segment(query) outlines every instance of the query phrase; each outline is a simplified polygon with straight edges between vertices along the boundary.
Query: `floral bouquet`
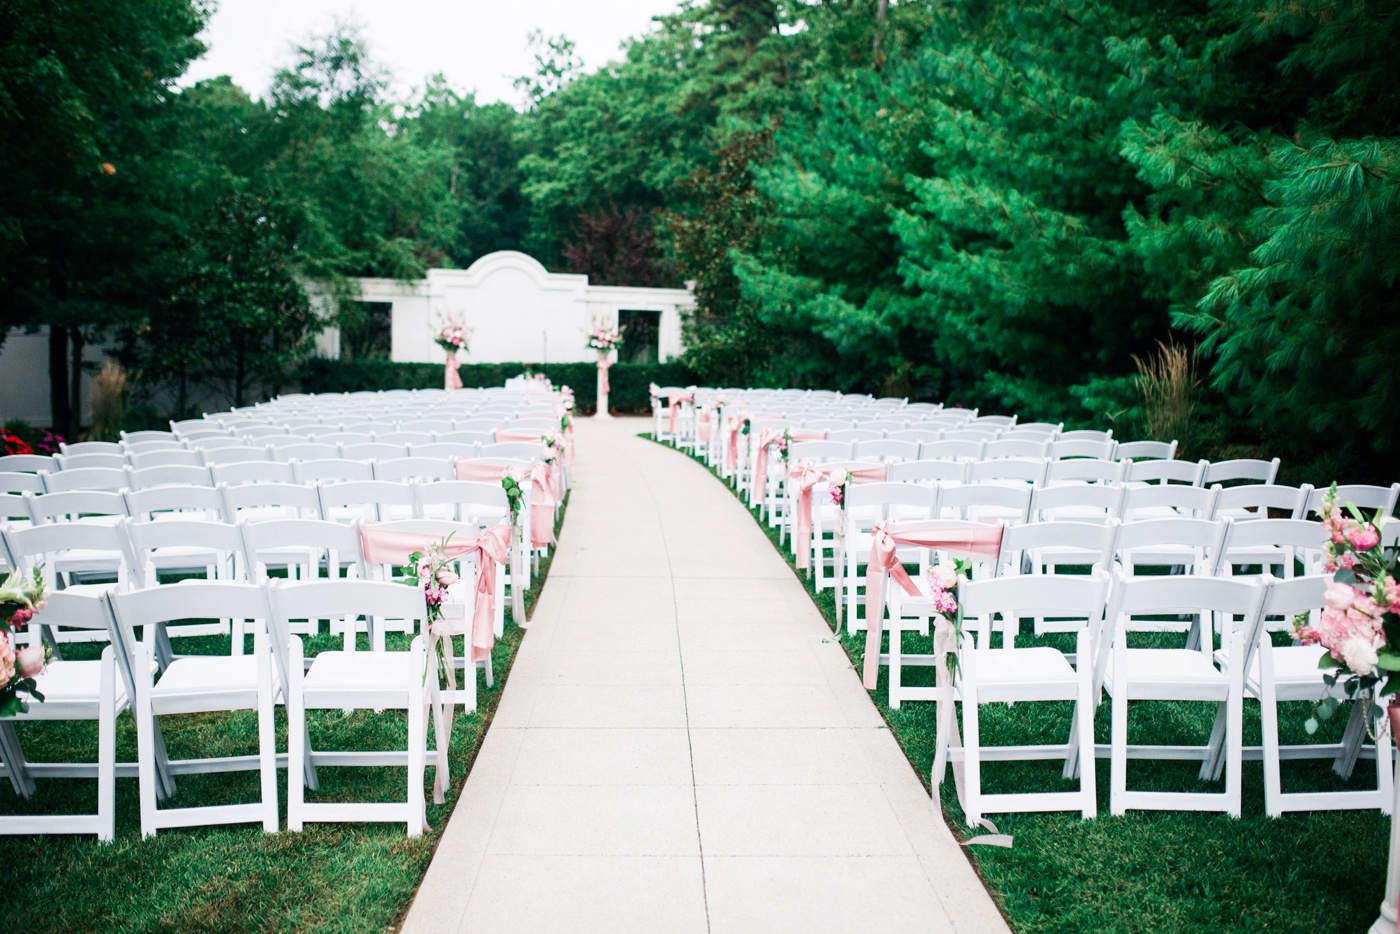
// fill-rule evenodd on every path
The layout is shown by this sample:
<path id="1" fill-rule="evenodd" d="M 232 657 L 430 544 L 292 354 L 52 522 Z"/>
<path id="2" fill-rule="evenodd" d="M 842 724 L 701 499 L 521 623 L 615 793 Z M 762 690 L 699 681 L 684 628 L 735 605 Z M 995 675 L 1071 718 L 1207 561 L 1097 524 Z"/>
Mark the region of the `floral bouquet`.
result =
<path id="1" fill-rule="evenodd" d="M 575 407 L 575 400 L 573 391 L 569 386 L 565 385 L 559 389 L 560 401 L 565 410 L 572 412 Z"/>
<path id="2" fill-rule="evenodd" d="M 960 582 L 969 579 L 969 563 L 961 559 L 953 559 L 951 564 L 941 563 L 932 566 L 926 570 L 926 580 L 936 616 L 934 633 L 936 649 L 946 652 L 946 665 L 951 679 L 955 681 L 959 673 L 958 652 L 961 637 L 962 615 L 961 607 L 957 599 L 957 588 Z"/>
<path id="3" fill-rule="evenodd" d="M 1307 613 L 1294 620 L 1295 635 L 1303 644 L 1320 644 L 1329 651 L 1319 661 L 1320 668 L 1334 669 L 1323 678 L 1331 689 L 1340 683 L 1348 699 L 1373 703 L 1375 698 L 1393 695 L 1400 689 L 1400 679 L 1392 675 L 1400 670 L 1400 588 L 1396 581 L 1396 559 L 1383 551 L 1378 527 L 1351 504 L 1338 505 L 1335 483 L 1322 503 L 1321 517 L 1330 538 L 1324 547 L 1326 569 L 1334 574 L 1324 596 L 1325 605 L 1313 622 Z M 1318 728 L 1317 718 L 1328 719 L 1339 704 L 1333 696 L 1322 698 L 1304 727 L 1310 735 Z"/>
<path id="4" fill-rule="evenodd" d="M 15 634 L 24 630 L 35 611 L 42 608 L 45 602 L 45 584 L 41 573 L 36 569 L 31 577 L 25 577 L 12 570 L 0 586 L 0 717 L 13 716 L 29 709 L 21 694 L 41 703 L 45 697 L 37 690 L 36 679 L 50 661 L 50 649 L 43 645 L 34 645 L 21 649 L 16 648 Z"/>
<path id="5" fill-rule="evenodd" d="M 595 324 L 586 341 L 586 347 L 603 352 L 611 351 L 621 346 L 622 342 L 622 329 L 615 329 L 603 324 Z"/>
<path id="6" fill-rule="evenodd" d="M 434 338 L 434 342 L 449 355 L 454 355 L 459 351 L 469 351 L 469 342 L 472 330 L 455 321 L 450 320 L 443 325 Z"/>

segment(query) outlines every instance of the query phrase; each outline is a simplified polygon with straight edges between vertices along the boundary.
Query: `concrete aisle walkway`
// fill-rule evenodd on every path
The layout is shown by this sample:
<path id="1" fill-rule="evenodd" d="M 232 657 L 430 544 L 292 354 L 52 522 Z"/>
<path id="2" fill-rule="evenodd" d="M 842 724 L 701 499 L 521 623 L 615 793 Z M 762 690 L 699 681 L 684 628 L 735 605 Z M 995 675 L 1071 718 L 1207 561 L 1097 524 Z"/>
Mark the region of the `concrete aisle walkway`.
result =
<path id="1" fill-rule="evenodd" d="M 618 932 L 1005 932 L 1006 925 L 898 747 L 823 620 L 788 567 L 728 490 L 685 456 L 636 437 L 644 420 L 579 421 L 576 483 L 558 554 L 490 730 L 404 926 L 405 934 Z"/>

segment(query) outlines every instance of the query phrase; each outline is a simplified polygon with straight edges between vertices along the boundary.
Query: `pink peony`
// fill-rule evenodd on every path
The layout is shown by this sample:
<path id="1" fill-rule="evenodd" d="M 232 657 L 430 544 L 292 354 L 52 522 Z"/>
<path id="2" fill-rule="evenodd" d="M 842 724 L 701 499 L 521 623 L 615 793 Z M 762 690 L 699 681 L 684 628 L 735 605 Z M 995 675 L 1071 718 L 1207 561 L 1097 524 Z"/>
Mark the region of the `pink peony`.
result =
<path id="1" fill-rule="evenodd" d="M 0 688 L 8 684 L 15 674 L 15 665 L 16 657 L 9 633 L 0 631 Z"/>
<path id="2" fill-rule="evenodd" d="M 17 654 L 16 662 L 19 674 L 24 678 L 33 678 L 40 674 L 46 666 L 45 650 L 42 645 L 33 645 L 20 650 Z"/>
<path id="3" fill-rule="evenodd" d="M 1376 547 L 1380 542 L 1379 534 L 1373 526 L 1368 525 L 1353 525 L 1347 530 L 1346 537 L 1348 541 L 1356 551 L 1363 552 L 1368 551 Z"/>
<path id="4" fill-rule="evenodd" d="M 957 572 L 954 566 L 946 564 L 938 564 L 929 570 L 930 581 L 935 583 L 941 590 L 951 590 L 957 583 Z"/>

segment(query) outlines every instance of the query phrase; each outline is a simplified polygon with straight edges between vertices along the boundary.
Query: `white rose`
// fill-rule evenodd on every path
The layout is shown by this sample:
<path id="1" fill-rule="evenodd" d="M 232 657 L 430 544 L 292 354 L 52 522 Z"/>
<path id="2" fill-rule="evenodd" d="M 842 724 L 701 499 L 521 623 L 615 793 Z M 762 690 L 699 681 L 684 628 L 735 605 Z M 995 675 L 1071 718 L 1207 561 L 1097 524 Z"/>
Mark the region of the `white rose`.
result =
<path id="1" fill-rule="evenodd" d="M 935 566 L 930 570 L 930 574 L 944 590 L 948 590 L 953 588 L 957 582 L 957 572 L 954 566 L 946 564 L 940 564 Z"/>
<path id="2" fill-rule="evenodd" d="M 1342 659 L 1349 669 L 1364 677 L 1374 674 L 1377 670 L 1378 656 L 1377 650 L 1370 639 L 1364 636 L 1356 635 L 1348 639 L 1341 647 Z"/>
<path id="3" fill-rule="evenodd" d="M 832 485 L 839 486 L 846 484 L 848 473 L 844 470 L 834 470 L 829 476 L 829 481 Z"/>

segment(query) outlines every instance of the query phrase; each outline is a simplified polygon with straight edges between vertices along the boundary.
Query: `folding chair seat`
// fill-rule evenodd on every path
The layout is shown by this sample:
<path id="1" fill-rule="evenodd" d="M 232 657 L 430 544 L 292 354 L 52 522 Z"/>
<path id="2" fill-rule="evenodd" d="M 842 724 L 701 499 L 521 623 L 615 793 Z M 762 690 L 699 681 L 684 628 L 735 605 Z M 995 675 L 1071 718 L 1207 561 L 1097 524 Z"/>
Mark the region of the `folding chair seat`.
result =
<path id="1" fill-rule="evenodd" d="M 125 489 L 129 481 L 125 469 L 114 467 L 86 467 L 60 471 L 55 473 L 42 473 L 38 476 L 43 480 L 44 491 L 48 493 L 58 493 L 76 491 L 119 491 Z"/>
<path id="2" fill-rule="evenodd" d="M 115 839 L 116 717 L 130 705 L 130 686 L 118 666 L 118 652 L 108 644 L 98 661 L 67 661 L 55 658 L 36 679 L 36 687 L 46 700 L 28 703 L 28 710 L 0 720 L 0 770 L 20 797 L 30 799 L 37 793 L 36 778 L 96 777 L 96 812 L 85 814 L 12 814 L 0 816 L 0 834 L 94 834 L 101 842 Z M 20 724 L 38 721 L 97 721 L 98 731 L 96 762 L 31 762 L 24 756 Z M 57 592 L 49 593 L 46 605 L 29 621 L 30 632 L 36 635 L 43 629 L 86 630 L 98 639 L 112 639 L 115 635 L 106 601 L 99 596 Z"/>
<path id="3" fill-rule="evenodd" d="M 1118 442 L 1114 456 L 1121 460 L 1135 461 L 1140 459 L 1147 460 L 1170 460 L 1175 459 L 1179 442 L 1174 440 L 1170 442 L 1150 441 Z"/>
<path id="4" fill-rule="evenodd" d="M 70 470 L 92 468 L 105 468 L 122 469 L 127 466 L 126 456 L 124 451 L 120 453 L 110 453 L 60 454 L 54 455 L 54 461 L 60 470 Z"/>
<path id="5" fill-rule="evenodd" d="M 10 455 L 0 456 L 0 473 L 26 473 L 53 472 L 58 469 L 56 460 L 51 455 L 34 455 Z"/>
<path id="6" fill-rule="evenodd" d="M 1229 518 L 1235 521 L 1249 521 L 1257 519 L 1274 518 L 1306 519 L 1306 505 L 1313 488 L 1308 483 L 1300 487 L 1283 486 L 1268 484 L 1246 484 L 1240 486 L 1227 488 L 1212 486 L 1218 493 L 1213 518 Z"/>
<path id="7" fill-rule="evenodd" d="M 205 618 L 212 608 L 238 618 L 266 623 L 270 616 L 265 588 L 247 584 L 205 581 L 184 582 L 108 596 L 136 679 L 133 711 L 137 727 L 142 836 L 150 837 L 163 828 L 260 822 L 265 832 L 274 833 L 279 827 L 274 707 L 287 673 L 276 671 L 264 624 L 256 627 L 253 655 L 183 656 L 170 661 L 157 681 L 151 677 L 144 648 L 136 639 L 134 631 L 162 629 L 173 622 Z M 258 754 L 251 756 L 173 760 L 157 742 L 157 717 L 253 710 L 258 718 Z M 158 808 L 157 801 L 164 789 L 160 777 L 162 769 L 172 775 L 230 771 L 257 770 L 260 777 L 260 799 L 252 803 Z"/>
<path id="8" fill-rule="evenodd" d="M 1270 618 L 1290 622 L 1300 614 L 1319 612 L 1324 605 L 1323 595 L 1331 579 L 1330 575 L 1313 575 L 1285 580 L 1266 579 L 1268 587 L 1254 641 L 1245 643 L 1254 649 L 1246 658 L 1245 693 L 1260 701 L 1263 745 L 1260 751 L 1264 765 L 1266 814 L 1273 818 L 1290 811 L 1377 809 L 1390 815 L 1393 803 L 1392 745 L 1378 722 L 1367 723 L 1367 702 L 1349 699 L 1341 687 L 1328 687 L 1323 677 L 1329 672 L 1318 664 L 1327 650 L 1319 645 L 1274 646 L 1268 634 Z M 1278 704 L 1286 701 L 1317 703 L 1324 696 L 1352 708 L 1340 742 L 1280 746 Z M 1381 737 L 1366 750 L 1376 763 L 1376 785 L 1375 789 L 1283 792 L 1281 781 L 1281 761 L 1313 758 L 1334 759 L 1333 771 L 1344 780 L 1349 779 L 1369 735 Z M 1223 669 L 1231 665 L 1229 650 L 1216 651 L 1216 659 Z M 1224 760 L 1217 752 L 1212 776 L 1218 779 Z"/>
<path id="9" fill-rule="evenodd" d="M 328 459 L 313 461 L 295 461 L 291 465 L 294 481 L 299 484 L 308 485 L 317 482 L 328 482 L 370 481 L 374 478 L 372 462 L 349 459 Z"/>
<path id="10" fill-rule="evenodd" d="M 345 482 L 316 483 L 322 518 L 338 522 L 370 522 L 414 518 L 417 514 L 417 497 L 413 483 L 378 480 L 357 480 Z"/>
<path id="11" fill-rule="evenodd" d="M 1240 481 L 1252 483 L 1274 484 L 1281 461 L 1277 457 L 1271 460 L 1251 459 L 1241 459 L 1221 461 L 1207 464 L 1201 484 L 1208 486 Z"/>
<path id="12" fill-rule="evenodd" d="M 132 468 L 138 470 L 167 467 L 197 467 L 208 471 L 199 452 L 178 448 L 147 451 L 133 451 L 128 457 Z"/>
<path id="13" fill-rule="evenodd" d="M 299 832 L 306 823 L 357 821 L 404 823 L 411 838 L 421 835 L 426 825 L 424 779 L 428 760 L 427 739 L 430 718 L 438 724 L 436 747 L 431 756 L 435 771 L 434 798 L 440 802 L 448 782 L 448 738 L 438 699 L 436 647 L 427 630 L 427 611 L 422 590 L 392 583 L 365 581 L 326 581 L 271 588 L 273 650 L 286 653 L 288 735 L 288 829 Z M 309 752 L 307 710 L 406 710 L 408 747 L 403 751 Z M 349 632 L 361 615 L 409 620 L 415 632 L 409 651 L 322 651 L 305 665 L 301 640 L 290 633 L 295 620 L 339 619 Z M 397 803 L 306 802 L 304 780 L 322 766 L 407 766 L 406 801 Z"/>
<path id="14" fill-rule="evenodd" d="M 1090 631 L 1102 620 L 1109 577 L 1101 571 L 1087 577 L 1009 578 L 967 582 L 959 586 L 957 596 L 964 615 L 962 642 L 958 647 L 959 679 L 938 699 L 938 735 L 932 779 L 940 785 L 948 762 L 963 770 L 962 803 L 968 825 L 976 827 L 985 813 L 1077 810 L 1085 820 L 1097 816 L 1093 728 L 1095 705 L 1091 667 L 1086 664 L 1076 670 L 1059 650 L 1048 646 L 1017 647 L 1014 643 L 1020 617 L 1025 614 L 1072 619 L 1078 658 L 1090 658 Z M 982 707 L 990 703 L 1072 702 L 1073 709 L 1066 743 L 1030 745 L 983 745 Z M 989 795 L 981 790 L 983 762 L 1060 758 L 1081 763 L 1078 789 L 1071 791 L 1028 791 Z M 961 702 L 963 737 L 959 746 L 952 728 L 954 700 Z M 990 642 L 999 616 L 1003 629 L 1003 648 L 992 648 Z M 946 666 L 939 666 L 940 681 L 949 682 Z"/>
<path id="15" fill-rule="evenodd" d="M 1235 818 L 1241 814 L 1243 676 L 1237 667 L 1223 671 L 1214 665 L 1212 640 L 1202 639 L 1199 648 L 1163 648 L 1129 647 L 1127 633 L 1144 629 L 1138 618 L 1177 614 L 1195 614 L 1204 619 L 1219 618 L 1223 644 L 1234 658 L 1242 657 L 1247 634 L 1254 632 L 1267 589 L 1259 579 L 1229 579 L 1189 576 L 1129 578 L 1121 568 L 1115 572 L 1113 591 L 1102 637 L 1095 640 L 1095 691 L 1107 690 L 1112 699 L 1111 784 L 1111 813 L 1122 816 L 1128 809 L 1222 811 Z M 1129 703 L 1147 700 L 1182 702 L 1202 701 L 1226 705 L 1222 731 L 1225 766 L 1224 792 L 1131 791 L 1126 784 L 1128 758 L 1202 759 L 1202 776 L 1208 775 L 1213 743 L 1202 746 L 1149 746 L 1128 744 Z M 1153 619 L 1144 628 L 1155 631 L 1161 625 Z"/>

